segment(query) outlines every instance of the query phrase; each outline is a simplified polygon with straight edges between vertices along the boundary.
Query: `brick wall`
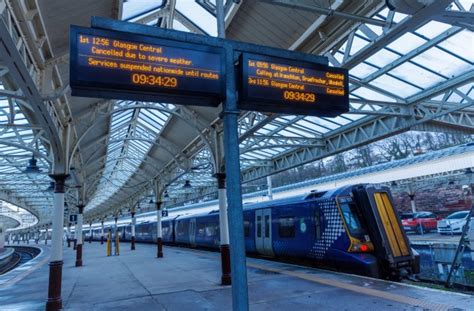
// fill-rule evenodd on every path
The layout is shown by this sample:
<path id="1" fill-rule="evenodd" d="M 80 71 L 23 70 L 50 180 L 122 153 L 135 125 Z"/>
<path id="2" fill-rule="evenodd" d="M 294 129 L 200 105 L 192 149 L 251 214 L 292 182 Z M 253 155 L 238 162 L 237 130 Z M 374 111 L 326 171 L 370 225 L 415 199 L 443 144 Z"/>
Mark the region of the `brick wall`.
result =
<path id="1" fill-rule="evenodd" d="M 415 189 L 415 202 L 417 211 L 428 211 L 433 212 L 437 215 L 443 217 L 453 212 L 461 210 L 468 210 L 472 204 L 472 195 L 464 189 L 462 185 L 448 185 L 444 184 L 434 184 L 430 187 L 424 187 L 421 189 Z M 411 212 L 411 207 L 410 200 L 406 187 L 397 186 L 395 187 L 391 187 L 395 205 L 399 212 Z"/>

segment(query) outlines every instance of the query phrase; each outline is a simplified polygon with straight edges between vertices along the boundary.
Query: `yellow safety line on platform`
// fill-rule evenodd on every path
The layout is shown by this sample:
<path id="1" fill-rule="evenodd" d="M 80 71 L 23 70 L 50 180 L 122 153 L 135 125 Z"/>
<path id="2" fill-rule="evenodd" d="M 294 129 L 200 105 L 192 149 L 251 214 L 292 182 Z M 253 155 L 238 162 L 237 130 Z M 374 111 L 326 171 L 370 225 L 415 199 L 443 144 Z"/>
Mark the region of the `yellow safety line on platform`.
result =
<path id="1" fill-rule="evenodd" d="M 11 286 L 22 280 L 35 271 L 49 261 L 49 256 L 48 256 L 36 264 L 34 265 L 29 269 L 6 282 L 2 284 L 0 284 L 0 289 L 3 289 Z"/>
<path id="2" fill-rule="evenodd" d="M 363 287 L 334 280 L 325 278 L 322 278 L 315 275 L 279 269 L 247 262 L 247 266 L 259 269 L 283 274 L 318 283 L 352 291 L 359 293 L 397 302 L 404 304 L 408 304 L 413 306 L 425 308 L 432 310 L 446 311 L 452 308 L 443 304 L 433 303 L 428 302 L 418 299 L 386 292 L 379 290 Z"/>

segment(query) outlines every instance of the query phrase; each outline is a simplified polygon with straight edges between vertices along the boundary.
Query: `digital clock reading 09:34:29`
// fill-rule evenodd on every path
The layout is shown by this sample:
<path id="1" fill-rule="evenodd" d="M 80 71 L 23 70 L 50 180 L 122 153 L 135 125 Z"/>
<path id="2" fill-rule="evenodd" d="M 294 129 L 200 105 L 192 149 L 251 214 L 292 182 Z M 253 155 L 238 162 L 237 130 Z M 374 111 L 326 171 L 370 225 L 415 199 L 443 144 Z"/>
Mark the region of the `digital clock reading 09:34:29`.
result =
<path id="1" fill-rule="evenodd" d="M 131 82 L 134 84 L 142 85 L 155 86 L 171 88 L 177 88 L 178 86 L 178 80 L 176 77 L 166 76 L 153 75 L 145 74 L 133 73 L 131 76 Z"/>

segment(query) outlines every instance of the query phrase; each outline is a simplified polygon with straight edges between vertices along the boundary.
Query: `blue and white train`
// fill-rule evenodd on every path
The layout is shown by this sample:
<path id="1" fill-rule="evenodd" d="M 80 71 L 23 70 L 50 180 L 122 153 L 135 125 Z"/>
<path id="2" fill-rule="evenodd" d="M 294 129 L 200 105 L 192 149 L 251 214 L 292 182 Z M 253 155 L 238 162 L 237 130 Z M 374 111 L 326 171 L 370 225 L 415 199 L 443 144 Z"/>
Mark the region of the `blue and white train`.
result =
<path id="1" fill-rule="evenodd" d="M 244 231 L 246 251 L 250 254 L 309 263 L 315 266 L 346 272 L 375 277 L 396 279 L 408 274 L 415 274 L 419 272 L 419 258 L 410 245 L 394 206 L 390 191 L 387 187 L 374 185 L 351 185 L 324 192 L 312 192 L 303 196 L 244 205 Z M 168 217 L 162 219 L 162 242 L 195 247 L 219 249 L 219 211 L 213 211 L 205 213 Z M 136 225 L 136 241 L 155 243 L 157 239 L 156 230 L 156 222 L 147 222 Z M 131 237 L 131 224 L 125 224 L 118 227 L 122 240 L 129 241 Z M 93 231 L 93 240 L 100 240 L 100 228 Z M 114 230 L 110 227 L 105 230 Z"/>

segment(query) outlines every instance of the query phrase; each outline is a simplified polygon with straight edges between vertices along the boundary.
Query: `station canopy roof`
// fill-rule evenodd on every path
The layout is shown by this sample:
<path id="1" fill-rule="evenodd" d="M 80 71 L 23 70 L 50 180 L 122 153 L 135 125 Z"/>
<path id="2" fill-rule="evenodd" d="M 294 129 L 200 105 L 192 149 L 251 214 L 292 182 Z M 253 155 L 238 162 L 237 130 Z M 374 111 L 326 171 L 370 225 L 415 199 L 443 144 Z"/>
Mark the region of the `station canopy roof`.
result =
<path id="1" fill-rule="evenodd" d="M 0 2 L 1 39 L 16 47 L 13 54 L 0 53 L 0 199 L 22 206 L 38 216 L 42 225 L 50 222 L 52 206 L 52 185 L 48 176 L 55 161 L 55 150 L 59 144 L 70 151 L 64 156 L 71 168 L 66 197 L 69 207 L 66 214 L 75 212 L 74 207 L 83 202 L 86 206 L 86 218 L 93 220 L 142 205 L 152 208 L 155 201 L 153 179 L 157 179 L 166 190 L 162 198 L 167 206 L 174 206 L 190 200 L 199 201 L 215 197 L 215 143 L 221 135 L 220 109 L 146 102 L 71 97 L 68 85 L 69 75 L 68 33 L 70 24 L 90 26 L 90 16 L 95 15 L 216 37 L 215 0 L 178 0 L 68 1 Z M 327 56 L 331 65 L 350 69 L 350 112 L 333 118 L 241 112 L 239 123 L 242 181 L 248 182 L 409 130 L 420 130 L 474 134 L 474 71 L 473 0 L 412 1 L 410 6 L 401 1 L 377 1 L 321 0 L 312 1 L 264 0 L 258 1 L 226 1 L 226 38 Z M 19 80 L 21 70 L 29 73 L 31 79 Z M 33 172 L 26 167 L 36 161 Z"/>

